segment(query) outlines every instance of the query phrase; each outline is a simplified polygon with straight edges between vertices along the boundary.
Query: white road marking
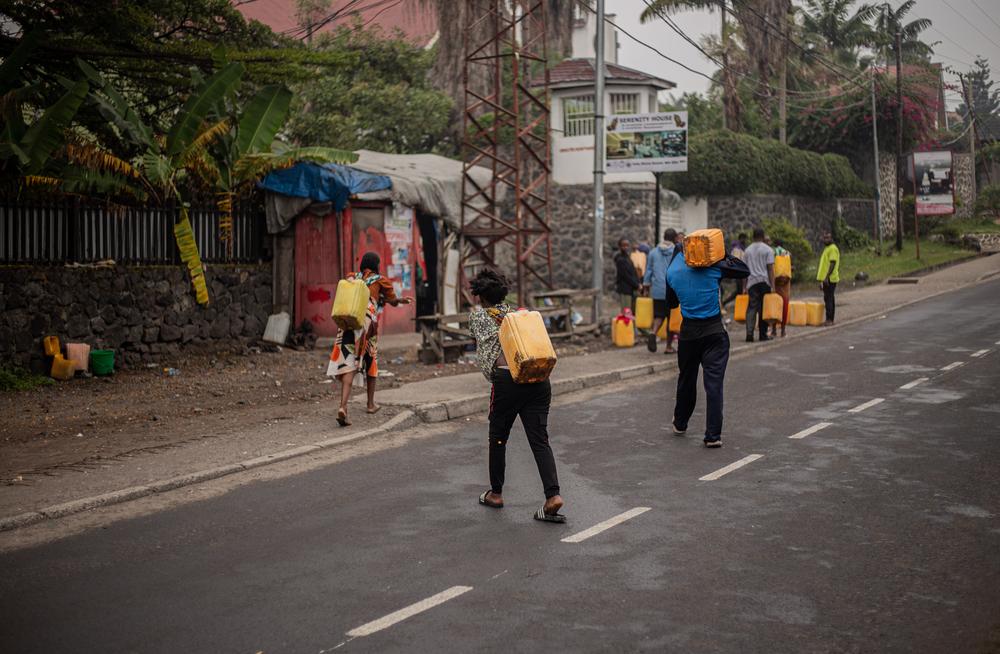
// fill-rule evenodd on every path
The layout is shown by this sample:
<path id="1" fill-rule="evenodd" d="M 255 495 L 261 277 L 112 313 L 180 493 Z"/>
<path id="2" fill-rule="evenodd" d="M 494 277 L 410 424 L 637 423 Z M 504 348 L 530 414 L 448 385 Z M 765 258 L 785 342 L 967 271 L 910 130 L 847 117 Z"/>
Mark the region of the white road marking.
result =
<path id="1" fill-rule="evenodd" d="M 716 480 L 727 474 L 763 457 L 761 454 L 753 454 L 747 456 L 716 471 L 699 478 L 700 481 L 711 481 Z"/>
<path id="2" fill-rule="evenodd" d="M 867 409 L 884 402 L 884 398 L 875 398 L 868 401 L 849 410 L 848 413 L 859 413 Z"/>
<path id="3" fill-rule="evenodd" d="M 921 377 L 899 387 L 900 390 L 908 390 L 913 388 L 929 380 L 929 378 Z"/>
<path id="4" fill-rule="evenodd" d="M 979 358 L 983 356 L 989 352 L 991 350 L 987 349 L 983 349 L 978 351 L 971 354 L 970 356 L 974 358 Z"/>
<path id="5" fill-rule="evenodd" d="M 964 365 L 965 362 L 961 361 L 956 361 L 945 366 L 940 369 L 942 371 L 948 371 Z"/>
<path id="6" fill-rule="evenodd" d="M 603 532 L 626 521 L 651 510 L 650 507 L 636 507 L 593 526 L 585 530 L 562 539 L 562 542 L 569 543 L 578 543 Z"/>
<path id="7" fill-rule="evenodd" d="M 468 586 L 454 586 L 442 592 L 375 620 L 348 631 L 346 636 L 353 637 L 362 637 L 370 635 L 394 625 L 413 616 L 432 608 L 474 589 Z"/>
<path id="8" fill-rule="evenodd" d="M 826 422 L 821 422 L 789 436 L 790 439 L 802 439 L 827 427 L 831 426 L 834 423 Z"/>

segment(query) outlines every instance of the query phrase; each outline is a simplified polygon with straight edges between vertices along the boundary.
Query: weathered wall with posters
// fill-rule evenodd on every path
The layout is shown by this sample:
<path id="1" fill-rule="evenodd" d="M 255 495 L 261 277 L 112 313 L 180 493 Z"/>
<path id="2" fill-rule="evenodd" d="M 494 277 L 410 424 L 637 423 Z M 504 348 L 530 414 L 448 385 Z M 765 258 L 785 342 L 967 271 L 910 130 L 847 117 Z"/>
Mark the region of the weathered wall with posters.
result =
<path id="1" fill-rule="evenodd" d="M 0 267 L 0 361 L 45 372 L 46 364 L 41 343 L 43 336 L 57 335 L 61 342 L 84 342 L 95 348 L 110 348 L 116 350 L 116 365 L 134 365 L 177 354 L 182 344 L 217 343 L 231 344 L 262 336 L 272 302 L 271 267 L 271 263 L 256 265 L 209 265 L 206 272 L 211 301 L 208 306 L 197 306 L 186 271 L 179 266 L 107 267 Z"/>

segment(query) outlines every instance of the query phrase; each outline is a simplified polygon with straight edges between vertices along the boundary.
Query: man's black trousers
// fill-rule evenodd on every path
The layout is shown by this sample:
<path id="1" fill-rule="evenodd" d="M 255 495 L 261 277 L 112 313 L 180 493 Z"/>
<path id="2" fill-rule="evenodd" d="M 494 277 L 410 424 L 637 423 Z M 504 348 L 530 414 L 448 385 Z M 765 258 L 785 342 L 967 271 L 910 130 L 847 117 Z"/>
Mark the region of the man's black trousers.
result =
<path id="1" fill-rule="evenodd" d="M 551 401 L 551 386 L 549 381 L 532 384 L 518 384 L 513 381 L 510 371 L 505 369 L 496 369 L 494 379 L 489 417 L 489 466 L 491 489 L 496 494 L 502 493 L 505 476 L 505 458 L 506 444 L 515 419 L 520 417 L 542 481 L 545 497 L 550 498 L 560 493 L 559 485 L 553 453 L 548 441 L 547 424 Z"/>
<path id="2" fill-rule="evenodd" d="M 825 282 L 822 284 L 823 290 L 826 318 L 826 321 L 833 322 L 835 318 L 835 292 L 837 284 L 832 282 Z"/>
<path id="3" fill-rule="evenodd" d="M 766 282 L 759 282 L 748 288 L 748 306 L 746 314 L 746 332 L 748 337 L 753 337 L 755 325 L 759 331 L 759 336 L 761 340 L 766 339 L 768 328 L 768 324 L 763 319 L 763 296 L 771 292 L 770 285 Z"/>
<path id="4" fill-rule="evenodd" d="M 723 387 L 726 368 L 728 363 L 730 344 L 728 334 L 721 332 L 690 340 L 680 340 L 678 347 L 678 360 L 679 370 L 674 417 L 674 427 L 685 431 L 696 404 L 699 366 L 702 370 L 703 382 L 707 400 L 706 411 L 707 416 L 705 436 L 705 441 L 715 441 L 721 437 L 723 422 Z"/>

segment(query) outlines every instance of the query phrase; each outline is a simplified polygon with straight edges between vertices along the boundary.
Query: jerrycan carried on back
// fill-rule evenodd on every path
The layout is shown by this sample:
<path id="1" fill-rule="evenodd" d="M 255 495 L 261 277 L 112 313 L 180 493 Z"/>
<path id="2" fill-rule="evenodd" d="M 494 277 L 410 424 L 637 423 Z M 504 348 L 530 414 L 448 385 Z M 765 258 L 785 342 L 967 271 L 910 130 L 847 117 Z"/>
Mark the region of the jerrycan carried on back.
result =
<path id="1" fill-rule="evenodd" d="M 504 318 L 499 329 L 499 341 L 515 383 L 527 384 L 545 381 L 549 376 L 556 363 L 556 355 L 541 315 L 538 311 L 519 310 L 508 314 Z"/>
<path id="2" fill-rule="evenodd" d="M 790 279 L 792 275 L 791 264 L 791 257 L 788 255 L 775 255 L 774 270 L 774 275 L 775 279 L 779 279 L 783 277 Z"/>
<path id="3" fill-rule="evenodd" d="M 653 321 L 653 300 L 649 297 L 638 297 L 636 300 L 636 308 L 635 319 L 636 327 L 640 329 L 648 329 L 652 327 Z"/>
<path id="4" fill-rule="evenodd" d="M 685 261 L 690 267 L 709 267 L 725 258 L 726 252 L 723 232 L 719 229 L 712 228 L 697 230 L 685 237 L 683 249 Z"/>
<path id="5" fill-rule="evenodd" d="M 781 322 L 783 315 L 783 299 L 778 293 L 768 293 L 763 296 L 763 321 L 768 322 Z"/>
<path id="6" fill-rule="evenodd" d="M 359 329 L 363 326 L 370 295 L 369 289 L 364 281 L 359 279 L 342 279 L 338 283 L 332 309 L 332 318 L 340 329 L 351 330 Z"/>

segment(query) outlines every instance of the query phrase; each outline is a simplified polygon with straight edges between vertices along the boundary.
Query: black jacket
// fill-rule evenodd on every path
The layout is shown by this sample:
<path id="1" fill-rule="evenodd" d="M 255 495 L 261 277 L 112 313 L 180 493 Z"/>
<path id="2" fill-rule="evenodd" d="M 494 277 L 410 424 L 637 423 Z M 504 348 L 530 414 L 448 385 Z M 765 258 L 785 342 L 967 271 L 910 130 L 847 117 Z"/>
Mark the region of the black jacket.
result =
<path id="1" fill-rule="evenodd" d="M 616 273 L 615 292 L 623 294 L 630 294 L 635 292 L 640 286 L 640 281 L 636 269 L 629 256 L 624 254 L 619 251 L 614 258 Z"/>

